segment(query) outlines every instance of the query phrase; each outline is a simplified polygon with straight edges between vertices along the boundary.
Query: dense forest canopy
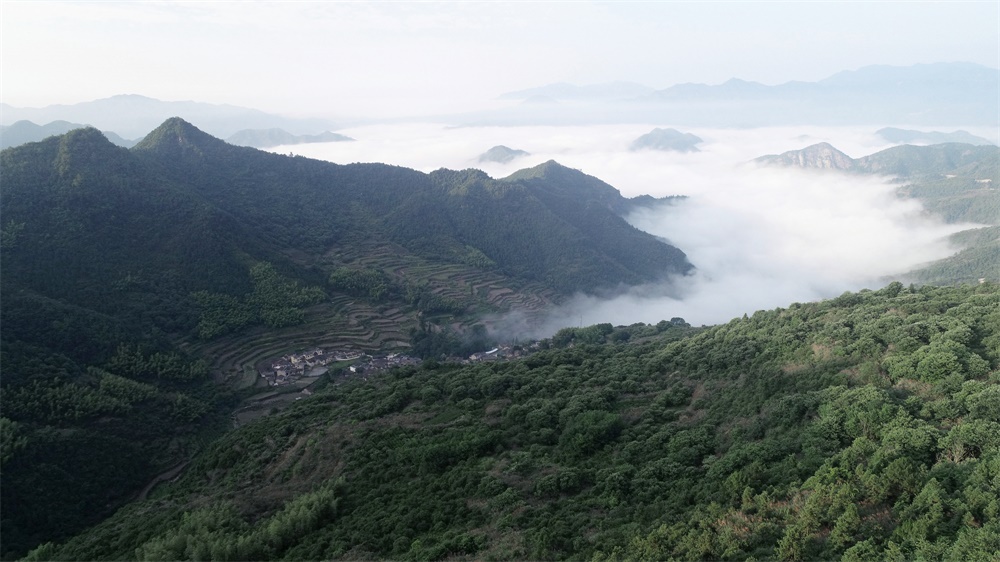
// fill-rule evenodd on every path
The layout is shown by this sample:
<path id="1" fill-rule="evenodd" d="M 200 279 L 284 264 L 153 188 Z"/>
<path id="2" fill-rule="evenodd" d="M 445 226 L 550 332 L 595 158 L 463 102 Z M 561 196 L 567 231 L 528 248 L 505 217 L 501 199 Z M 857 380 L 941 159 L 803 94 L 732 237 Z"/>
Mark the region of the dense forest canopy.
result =
<path id="1" fill-rule="evenodd" d="M 181 479 L 66 543 L 44 545 L 28 559 L 472 559 L 835 559 L 988 559 L 1000 549 L 1000 286 L 990 284 L 950 288 L 907 288 L 895 283 L 880 291 L 845 294 L 834 300 L 762 312 L 708 329 L 689 328 L 681 319 L 652 326 L 570 328 L 545 343 L 550 347 L 519 361 L 471 366 L 436 364 L 402 369 L 376 380 L 334 385 L 285 411 L 225 435 L 196 457 Z"/>

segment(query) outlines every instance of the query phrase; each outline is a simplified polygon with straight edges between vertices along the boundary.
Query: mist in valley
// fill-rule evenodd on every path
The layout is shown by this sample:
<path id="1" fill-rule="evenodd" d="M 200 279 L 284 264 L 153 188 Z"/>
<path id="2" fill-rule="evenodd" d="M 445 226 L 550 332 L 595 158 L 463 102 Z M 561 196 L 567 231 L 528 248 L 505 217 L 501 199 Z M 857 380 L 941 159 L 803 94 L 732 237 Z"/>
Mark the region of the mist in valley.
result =
<path id="1" fill-rule="evenodd" d="M 893 178 L 854 175 L 827 171 L 762 168 L 750 162 L 755 158 L 827 141 L 855 159 L 892 146 L 874 133 L 877 127 L 785 127 L 742 129 L 676 128 L 703 138 L 696 153 L 628 149 L 633 140 L 659 125 L 611 125 L 580 127 L 449 127 L 433 124 L 403 124 L 360 127 L 343 131 L 357 142 L 276 147 L 274 152 L 299 154 L 343 164 L 354 162 L 384 162 L 422 170 L 479 168 L 496 179 L 552 159 L 600 179 L 619 189 L 625 197 L 683 195 L 687 198 L 637 211 L 626 217 L 633 226 L 662 238 L 683 250 L 697 269 L 694 274 L 653 285 L 623 288 L 613 296 L 577 295 L 540 318 L 514 315 L 494 323 L 520 335 L 547 336 L 562 327 L 609 322 L 622 325 L 681 317 L 695 325 L 720 323 L 754 311 L 833 297 L 848 291 L 879 287 L 922 264 L 949 256 L 959 249 L 948 244 L 947 235 L 974 226 L 946 224 L 926 212 L 917 200 L 898 198 Z M 477 161 L 480 155 L 497 144 L 530 153 L 506 163 Z"/>

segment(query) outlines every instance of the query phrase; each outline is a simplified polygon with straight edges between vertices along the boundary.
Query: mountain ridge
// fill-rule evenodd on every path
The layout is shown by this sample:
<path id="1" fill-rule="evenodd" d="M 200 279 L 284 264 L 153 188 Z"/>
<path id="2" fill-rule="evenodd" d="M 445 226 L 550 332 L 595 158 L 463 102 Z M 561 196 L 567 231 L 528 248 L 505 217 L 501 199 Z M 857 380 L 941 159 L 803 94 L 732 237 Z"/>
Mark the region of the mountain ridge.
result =
<path id="1" fill-rule="evenodd" d="M 560 99 L 558 90 L 550 91 L 546 97 L 555 101 L 575 102 L 537 107 L 526 105 L 454 116 L 467 125 L 517 125 L 540 124 L 565 125 L 666 122 L 675 126 L 748 127 L 790 125 L 967 126 L 995 127 L 1000 124 L 1000 107 L 995 103 L 1000 94 L 1000 71 L 973 63 L 929 63 L 906 66 L 873 66 L 839 72 L 814 82 L 794 80 L 775 85 L 767 85 L 734 77 L 719 84 L 680 83 L 645 95 L 604 101 Z"/>
<path id="2" fill-rule="evenodd" d="M 275 127 L 285 129 L 295 134 L 307 134 L 336 128 L 335 124 L 326 119 L 304 118 L 289 118 L 255 109 L 226 104 L 216 104 L 192 101 L 166 101 L 135 94 L 122 94 L 104 98 L 72 104 L 60 104 L 37 108 L 21 108 L 4 104 L 2 114 L 4 125 L 20 120 L 39 122 L 64 121 L 88 123 L 104 130 L 109 130 L 128 138 L 140 138 L 170 117 L 179 116 L 189 121 L 198 123 L 199 127 L 220 138 L 224 138 L 244 129 L 265 129 Z"/>

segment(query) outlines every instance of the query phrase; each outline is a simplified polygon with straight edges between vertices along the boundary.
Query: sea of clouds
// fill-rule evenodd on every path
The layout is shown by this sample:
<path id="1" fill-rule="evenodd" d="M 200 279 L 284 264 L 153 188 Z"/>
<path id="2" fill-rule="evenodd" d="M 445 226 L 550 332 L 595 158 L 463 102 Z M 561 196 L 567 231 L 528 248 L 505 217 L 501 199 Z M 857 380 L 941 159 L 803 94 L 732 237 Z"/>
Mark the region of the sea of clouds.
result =
<path id="1" fill-rule="evenodd" d="M 357 141 L 276 147 L 273 152 L 297 154 L 338 163 L 381 162 L 422 170 L 478 168 L 497 179 L 551 159 L 601 179 L 628 196 L 688 195 L 685 201 L 635 213 L 627 219 L 638 228 L 664 238 L 683 250 L 698 270 L 692 276 L 669 279 L 658 285 L 632 288 L 612 298 L 578 295 L 549 313 L 534 335 L 546 335 L 562 327 L 608 322 L 621 325 L 680 317 L 695 325 L 720 323 L 746 313 L 837 296 L 843 292 L 884 286 L 888 279 L 958 251 L 947 242 L 948 235 L 973 225 L 947 225 L 924 211 L 918 201 L 898 198 L 891 178 L 859 176 L 827 171 L 760 168 L 750 162 L 758 156 L 781 153 L 826 141 L 855 159 L 892 146 L 867 128 L 794 127 L 743 129 L 680 129 L 703 138 L 698 152 L 629 151 L 630 143 L 655 125 L 622 125 L 543 127 L 458 127 L 412 123 L 372 125 L 339 131 Z M 478 162 L 479 154 L 500 144 L 531 153 L 508 163 Z"/>

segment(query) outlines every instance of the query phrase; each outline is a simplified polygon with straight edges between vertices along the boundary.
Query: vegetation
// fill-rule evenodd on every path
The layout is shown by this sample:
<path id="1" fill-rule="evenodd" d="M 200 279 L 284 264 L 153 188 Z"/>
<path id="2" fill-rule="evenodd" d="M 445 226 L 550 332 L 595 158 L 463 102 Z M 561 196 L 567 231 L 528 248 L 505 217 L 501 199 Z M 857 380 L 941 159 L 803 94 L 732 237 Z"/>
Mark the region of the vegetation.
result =
<path id="1" fill-rule="evenodd" d="M 66 543 L 42 545 L 28 559 L 442 559 L 628 559 L 989 559 L 1000 547 L 1000 440 L 1000 287 L 993 284 L 945 288 L 893 285 L 882 290 L 848 293 L 830 301 L 765 311 L 709 329 L 691 329 L 681 320 L 616 328 L 606 325 L 566 330 L 544 343 L 549 347 L 520 361 L 464 366 L 436 364 L 398 370 L 379 379 L 332 385 L 288 410 L 229 433 L 195 458 L 181 479 Z"/>
<path id="2" fill-rule="evenodd" d="M 630 227 L 609 208 L 584 211 L 601 222 L 594 229 L 563 214 L 581 214 L 591 199 L 584 194 L 550 207 L 533 193 L 546 185 L 527 186 L 439 173 L 433 176 L 383 164 L 342 166 L 227 145 L 174 118 L 129 150 L 112 145 L 98 130 L 83 128 L 0 152 L 2 225 L 0 229 L 0 275 L 3 437 L 3 557 L 18 555 L 42 541 L 64 538 L 96 522 L 135 496 L 154 476 L 191 456 L 224 424 L 238 397 L 212 383 L 231 375 L 231 346 L 261 344 L 262 329 L 277 334 L 247 355 L 250 367 L 266 353 L 283 354 L 293 345 L 313 345 L 335 326 L 344 344 L 363 349 L 406 346 L 409 337 L 427 340 L 427 353 L 453 343 L 448 318 L 479 309 L 496 310 L 515 300 L 645 281 L 691 268 L 680 251 Z M 370 321 L 341 297 L 358 294 L 359 286 L 336 275 L 359 265 L 347 259 L 357 248 L 365 248 L 364 256 L 389 255 L 388 267 L 412 266 L 411 274 L 386 273 L 388 293 L 367 292 L 371 305 L 389 307 L 382 322 Z M 489 230 L 476 223 L 485 212 L 505 217 L 504 229 Z M 566 169 L 584 182 L 597 180 Z M 433 207 L 426 217 L 410 211 Z M 346 318 L 322 319 L 341 312 Z"/>
<path id="3" fill-rule="evenodd" d="M 252 324 L 263 324 L 271 328 L 276 328 L 301 323 L 304 317 L 303 305 L 313 304 L 323 299 L 324 293 L 318 287 L 299 288 L 295 282 L 286 280 L 279 276 L 272 265 L 264 262 L 253 265 L 250 270 L 254 290 L 242 301 L 230 295 L 200 291 L 192 294 L 202 310 L 197 329 L 199 337 L 209 339 L 225 333 L 235 331 Z"/>
<path id="4" fill-rule="evenodd" d="M 172 119 L 129 151 L 115 146 L 91 128 L 2 151 L 0 251 L 0 385 L 1 558 L 55 559 L 588 558 L 984 558 L 997 549 L 999 306 L 996 284 L 946 288 L 890 287 L 767 312 L 709 329 L 693 329 L 681 319 L 623 327 L 602 324 L 560 331 L 525 360 L 460 366 L 445 360 L 493 345 L 478 315 L 512 306 L 539 307 L 574 291 L 650 281 L 691 268 L 680 251 L 632 228 L 619 217 L 636 204 L 603 182 L 551 162 L 497 181 L 475 171 L 418 172 L 384 165 L 336 165 L 230 146 Z M 327 381 L 288 409 L 226 433 L 232 411 L 251 391 L 254 362 L 319 341 L 347 342 L 358 350 L 411 348 L 427 362 L 364 381 Z M 979 209 L 950 196 L 953 177 L 911 187 L 959 214 Z M 957 164 L 973 175 L 989 160 L 964 158 Z M 236 370 L 247 395 L 220 385 Z M 983 255 L 955 269 L 973 280 Z M 995 241 L 995 227 L 969 237 L 976 244 Z M 966 182 L 976 202 L 989 189 Z"/>
<path id="5" fill-rule="evenodd" d="M 847 172 L 895 176 L 900 185 L 898 192 L 901 196 L 918 199 L 927 211 L 950 223 L 981 225 L 1000 227 L 1000 148 L 992 145 L 975 146 L 971 144 L 947 143 L 928 146 L 897 146 L 854 160 L 825 142 L 796 151 L 792 151 L 776 156 L 765 156 L 757 159 L 761 164 L 813 168 L 831 167 Z M 966 283 L 985 279 L 1000 281 L 996 228 L 979 229 L 954 235 L 951 240 L 960 247 L 960 252 L 952 257 L 906 274 L 907 280 L 924 283 Z"/>

